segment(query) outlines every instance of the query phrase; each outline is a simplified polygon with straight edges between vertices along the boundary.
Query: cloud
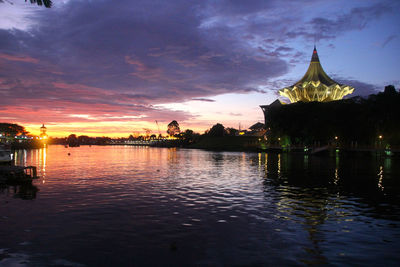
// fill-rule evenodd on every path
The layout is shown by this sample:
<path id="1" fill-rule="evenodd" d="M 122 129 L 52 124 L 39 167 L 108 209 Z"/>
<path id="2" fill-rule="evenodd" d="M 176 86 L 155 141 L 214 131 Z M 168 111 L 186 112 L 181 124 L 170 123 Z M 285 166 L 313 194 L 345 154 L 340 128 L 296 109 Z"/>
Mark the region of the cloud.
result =
<path id="1" fill-rule="evenodd" d="M 334 39 L 343 33 L 356 30 L 357 31 L 363 30 L 369 24 L 386 14 L 393 12 L 393 8 L 387 3 L 379 3 L 364 7 L 356 7 L 345 13 L 332 16 L 319 16 L 311 18 L 308 22 L 297 27 L 292 28 L 290 31 L 286 32 L 286 36 L 290 38 L 295 38 L 302 37 L 309 41 L 328 40 Z"/>
<path id="2" fill-rule="evenodd" d="M 396 38 L 397 38 L 397 35 L 391 35 L 389 36 L 388 36 L 382 44 L 382 48 L 383 48 L 390 42 Z"/>
<path id="3" fill-rule="evenodd" d="M 213 99 L 203 98 L 193 98 L 190 100 L 195 101 L 211 102 L 217 102 Z"/>
<path id="4" fill-rule="evenodd" d="M 367 83 L 353 79 L 348 79 L 337 77 L 335 77 L 335 80 L 339 83 L 351 86 L 355 88 L 354 93 L 350 95 L 347 97 L 360 96 L 367 96 L 371 94 L 375 94 L 383 89 L 379 86 Z"/>
<path id="5" fill-rule="evenodd" d="M 30 28 L 18 28 L 8 25 L 0 30 L 0 109 L 2 118 L 15 117 L 22 122 L 42 122 L 112 120 L 136 121 L 189 120 L 195 118 L 192 114 L 178 111 L 156 108 L 158 104 L 177 103 L 191 100 L 213 102 L 213 96 L 229 93 L 264 93 L 273 92 L 282 87 L 272 83 L 288 72 L 291 65 L 298 63 L 304 54 L 289 43 L 313 39 L 317 33 L 319 39 L 333 39 L 344 32 L 363 29 L 374 20 L 391 11 L 387 5 L 379 4 L 355 8 L 342 13 L 333 12 L 323 18 L 320 14 L 312 14 L 305 19 L 302 15 L 311 5 L 323 3 L 317 0 L 306 0 L 301 3 L 262 0 L 246 1 L 227 0 L 215 1 L 178 0 L 164 1 L 124 0 L 119 1 L 68 1 L 61 4 L 55 3 L 52 9 L 29 10 L 27 17 L 21 12 L 19 21 L 29 18 Z"/>
<path id="6" fill-rule="evenodd" d="M 17 56 L 11 55 L 0 53 L 0 60 L 5 59 L 3 60 L 12 61 L 26 62 L 31 63 L 38 63 L 38 60 L 28 56 Z"/>
<path id="7" fill-rule="evenodd" d="M 158 1 L 150 3 L 138 0 L 135 5 L 130 1 L 119 1 L 111 5 L 106 1 L 101 2 L 68 2 L 60 8 L 55 8 L 48 12 L 39 12 L 35 15 L 31 15 L 37 24 L 28 31 L 16 30 L 0 30 L 1 60 L 7 60 L 8 68 L 0 73 L 2 98 L 0 103 L 4 105 L 24 106 L 36 110 L 42 110 L 44 106 L 52 106 L 45 109 L 49 112 L 55 108 L 74 113 L 69 107 L 83 111 L 78 113 L 100 116 L 100 113 L 109 113 L 113 109 L 132 117 L 143 113 L 143 109 L 148 113 L 159 113 L 151 106 L 162 103 L 170 103 L 190 100 L 207 101 L 207 97 L 228 93 L 236 93 L 259 92 L 258 86 L 271 77 L 279 76 L 287 71 L 287 62 L 274 56 L 267 58 L 253 55 L 245 48 L 237 49 L 229 38 L 229 33 L 216 36 L 200 27 L 207 15 L 201 11 L 210 4 L 193 1 Z M 155 117 L 146 113 L 147 118 Z M 184 118 L 191 117 L 185 113 Z M 35 68 L 28 64 L 36 64 Z M 56 116 L 49 116 L 54 120 Z"/>

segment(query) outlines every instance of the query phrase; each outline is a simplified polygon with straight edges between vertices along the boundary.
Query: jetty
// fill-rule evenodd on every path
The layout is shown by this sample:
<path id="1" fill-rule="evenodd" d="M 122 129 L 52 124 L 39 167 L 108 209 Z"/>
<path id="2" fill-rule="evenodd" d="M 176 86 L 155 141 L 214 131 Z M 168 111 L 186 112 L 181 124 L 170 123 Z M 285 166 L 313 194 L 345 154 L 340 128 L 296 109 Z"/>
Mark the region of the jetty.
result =
<path id="1" fill-rule="evenodd" d="M 37 173 L 37 168 L 34 166 L 26 166 L 28 167 L 20 166 L 0 166 L 0 183 L 10 183 L 28 182 L 38 178 Z"/>

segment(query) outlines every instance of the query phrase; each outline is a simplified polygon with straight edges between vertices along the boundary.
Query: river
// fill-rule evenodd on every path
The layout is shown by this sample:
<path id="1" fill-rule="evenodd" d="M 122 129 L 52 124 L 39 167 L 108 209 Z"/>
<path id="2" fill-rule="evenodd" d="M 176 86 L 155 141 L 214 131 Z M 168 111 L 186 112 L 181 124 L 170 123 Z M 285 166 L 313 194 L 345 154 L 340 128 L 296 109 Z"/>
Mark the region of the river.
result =
<path id="1" fill-rule="evenodd" d="M 400 261 L 400 162 L 399 158 L 349 157 L 338 154 L 334 157 L 318 157 L 299 154 L 278 154 L 235 152 L 214 152 L 199 150 L 126 146 L 85 146 L 70 148 L 51 144 L 48 148 L 15 151 L 15 164 L 37 166 L 40 177 L 30 186 L 0 186 L 0 266 L 70 266 L 195 265 L 325 265 L 396 266 Z"/>

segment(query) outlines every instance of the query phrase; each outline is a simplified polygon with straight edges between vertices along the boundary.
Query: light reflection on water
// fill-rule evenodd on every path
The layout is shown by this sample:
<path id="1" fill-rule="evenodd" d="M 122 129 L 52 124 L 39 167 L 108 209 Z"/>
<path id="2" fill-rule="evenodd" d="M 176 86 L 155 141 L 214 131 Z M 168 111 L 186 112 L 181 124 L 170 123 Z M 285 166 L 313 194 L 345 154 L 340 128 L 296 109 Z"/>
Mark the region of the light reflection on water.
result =
<path id="1" fill-rule="evenodd" d="M 24 261 L 34 265 L 58 265 L 54 263 L 65 261 L 87 265 L 180 264 L 231 265 L 270 264 L 331 264 L 338 265 L 353 263 L 370 266 L 379 263 L 394 264 L 400 260 L 398 248 L 400 244 L 399 223 L 399 165 L 397 159 L 365 157 L 361 158 L 341 157 L 324 158 L 300 155 L 231 152 L 212 152 L 197 150 L 152 148 L 146 147 L 101 146 L 70 148 L 51 146 L 43 149 L 15 151 L 15 162 L 22 166 L 35 165 L 41 178 L 34 183 L 40 191 L 22 200 L 20 187 L 17 195 L 9 187 L 0 193 L 0 237 L 0 259 L 11 259 L 11 254 L 24 252 Z"/>

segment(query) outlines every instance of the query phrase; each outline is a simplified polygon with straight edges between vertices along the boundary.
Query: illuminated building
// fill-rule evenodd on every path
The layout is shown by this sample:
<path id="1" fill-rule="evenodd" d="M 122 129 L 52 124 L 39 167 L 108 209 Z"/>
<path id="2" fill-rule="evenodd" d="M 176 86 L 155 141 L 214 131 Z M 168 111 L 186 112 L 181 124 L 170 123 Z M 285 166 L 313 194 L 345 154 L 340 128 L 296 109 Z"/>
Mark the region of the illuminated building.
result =
<path id="1" fill-rule="evenodd" d="M 40 138 L 43 139 L 47 139 L 48 135 L 47 134 L 47 129 L 44 125 L 44 123 L 41 128 L 40 126 Z"/>
<path id="2" fill-rule="evenodd" d="M 309 102 L 313 101 L 324 102 L 339 100 L 345 96 L 353 92 L 354 88 L 350 86 L 340 84 L 330 78 L 324 71 L 320 63 L 315 45 L 309 67 L 303 78 L 291 86 L 279 90 L 280 95 L 289 98 L 290 102 L 292 103 L 300 101 L 305 102 Z"/>

